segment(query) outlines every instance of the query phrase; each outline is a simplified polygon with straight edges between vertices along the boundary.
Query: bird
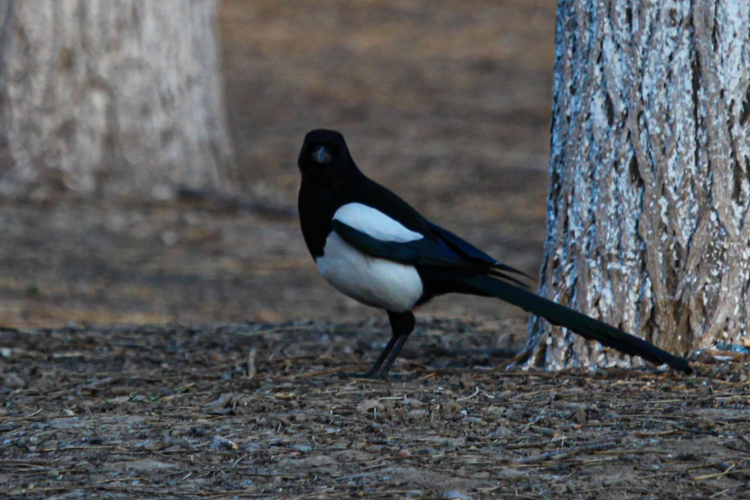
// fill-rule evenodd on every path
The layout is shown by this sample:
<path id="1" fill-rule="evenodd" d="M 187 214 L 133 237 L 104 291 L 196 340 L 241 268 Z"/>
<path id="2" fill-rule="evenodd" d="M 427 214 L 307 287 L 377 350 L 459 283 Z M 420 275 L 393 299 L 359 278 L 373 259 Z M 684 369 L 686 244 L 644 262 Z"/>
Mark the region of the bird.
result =
<path id="1" fill-rule="evenodd" d="M 302 235 L 322 277 L 339 292 L 365 305 L 386 310 L 391 328 L 391 336 L 385 348 L 369 370 L 353 377 L 384 379 L 415 326 L 414 308 L 438 296 L 454 293 L 497 298 L 563 327 L 587 339 L 658 365 L 665 364 L 676 370 L 691 374 L 692 369 L 686 360 L 662 350 L 642 339 L 529 291 L 523 281 L 528 275 L 496 260 L 453 233 L 431 222 L 396 194 L 367 177 L 355 164 L 342 134 L 335 130 L 317 129 L 306 133 L 298 158 L 301 181 L 298 197 L 298 209 Z"/>

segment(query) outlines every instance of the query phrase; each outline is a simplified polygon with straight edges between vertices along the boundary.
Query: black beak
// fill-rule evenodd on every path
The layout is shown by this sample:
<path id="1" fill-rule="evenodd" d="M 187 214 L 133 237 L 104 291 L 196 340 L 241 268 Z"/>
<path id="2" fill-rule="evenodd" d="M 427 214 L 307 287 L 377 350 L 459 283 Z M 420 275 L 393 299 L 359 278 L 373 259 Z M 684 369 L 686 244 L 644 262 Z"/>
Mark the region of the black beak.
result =
<path id="1" fill-rule="evenodd" d="M 317 163 L 326 165 L 330 163 L 333 157 L 327 147 L 323 146 L 319 146 L 312 152 L 312 157 L 313 161 Z"/>

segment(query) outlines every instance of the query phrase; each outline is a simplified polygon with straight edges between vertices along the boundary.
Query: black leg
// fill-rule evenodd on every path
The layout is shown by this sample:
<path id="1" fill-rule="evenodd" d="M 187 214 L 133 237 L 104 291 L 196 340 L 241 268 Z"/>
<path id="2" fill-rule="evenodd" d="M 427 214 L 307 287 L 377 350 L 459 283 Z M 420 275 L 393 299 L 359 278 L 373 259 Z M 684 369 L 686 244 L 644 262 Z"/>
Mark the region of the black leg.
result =
<path id="1" fill-rule="evenodd" d="M 389 311 L 388 313 L 394 335 L 398 334 L 398 338 L 383 367 L 376 377 L 379 379 L 385 379 L 391 367 L 414 328 L 415 324 L 415 316 L 409 311 L 402 313 L 394 313 Z"/>
<path id="2" fill-rule="evenodd" d="M 386 377 L 388 372 L 409 336 L 413 330 L 415 325 L 415 320 L 414 316 L 410 311 L 399 313 L 388 311 L 392 332 L 392 336 L 387 345 L 377 360 L 369 370 L 362 374 L 352 374 L 349 376 L 360 378 L 371 378 L 382 379 Z M 385 360 L 385 365 L 380 369 Z"/>
<path id="3" fill-rule="evenodd" d="M 388 377 L 388 373 L 392 365 L 400 352 L 408 337 L 411 332 L 401 335 L 398 339 L 386 362 L 381 370 L 375 378 L 380 379 L 385 379 Z"/>
<path id="4" fill-rule="evenodd" d="M 347 375 L 354 378 L 376 378 L 375 376 L 388 355 L 392 350 L 398 339 L 398 335 L 394 332 L 391 338 L 377 360 L 370 369 L 365 372 L 366 373 L 358 374 L 353 373 Z"/>
<path id="5" fill-rule="evenodd" d="M 391 320 L 391 329 L 394 335 L 398 332 L 398 339 L 386 361 L 382 370 L 378 373 L 377 378 L 383 379 L 388 376 L 388 372 L 401 351 L 401 349 L 409 338 L 409 336 L 414 330 L 414 325 L 416 321 L 411 311 L 407 311 L 404 313 L 395 313 L 388 310 L 388 319 Z"/>

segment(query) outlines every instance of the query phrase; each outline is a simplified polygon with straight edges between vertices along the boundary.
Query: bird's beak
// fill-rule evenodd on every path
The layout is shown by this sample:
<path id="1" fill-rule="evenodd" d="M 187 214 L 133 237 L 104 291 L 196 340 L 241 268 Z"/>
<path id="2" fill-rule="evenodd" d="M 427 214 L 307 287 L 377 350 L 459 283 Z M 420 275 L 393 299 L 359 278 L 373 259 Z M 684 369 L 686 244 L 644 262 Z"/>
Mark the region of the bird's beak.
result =
<path id="1" fill-rule="evenodd" d="M 312 157 L 313 161 L 317 163 L 326 165 L 330 163 L 332 159 L 332 155 L 328 149 L 324 146 L 319 146 L 312 152 Z"/>

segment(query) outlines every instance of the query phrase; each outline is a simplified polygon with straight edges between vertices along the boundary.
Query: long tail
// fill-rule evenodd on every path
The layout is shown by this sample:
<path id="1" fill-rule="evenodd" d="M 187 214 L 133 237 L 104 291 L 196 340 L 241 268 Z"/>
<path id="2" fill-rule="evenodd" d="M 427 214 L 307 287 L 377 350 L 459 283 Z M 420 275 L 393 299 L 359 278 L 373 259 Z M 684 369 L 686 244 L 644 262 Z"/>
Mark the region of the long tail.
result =
<path id="1" fill-rule="evenodd" d="M 626 354 L 638 356 L 657 365 L 666 364 L 674 369 L 689 373 L 693 371 L 686 360 L 662 350 L 641 339 L 609 325 L 511 284 L 484 275 L 476 275 L 465 279 L 465 283 L 482 295 L 492 296 L 517 306 L 531 313 L 542 317 L 551 323 L 564 327 L 580 335 L 588 340 L 595 340 L 604 345 L 618 350 Z"/>

